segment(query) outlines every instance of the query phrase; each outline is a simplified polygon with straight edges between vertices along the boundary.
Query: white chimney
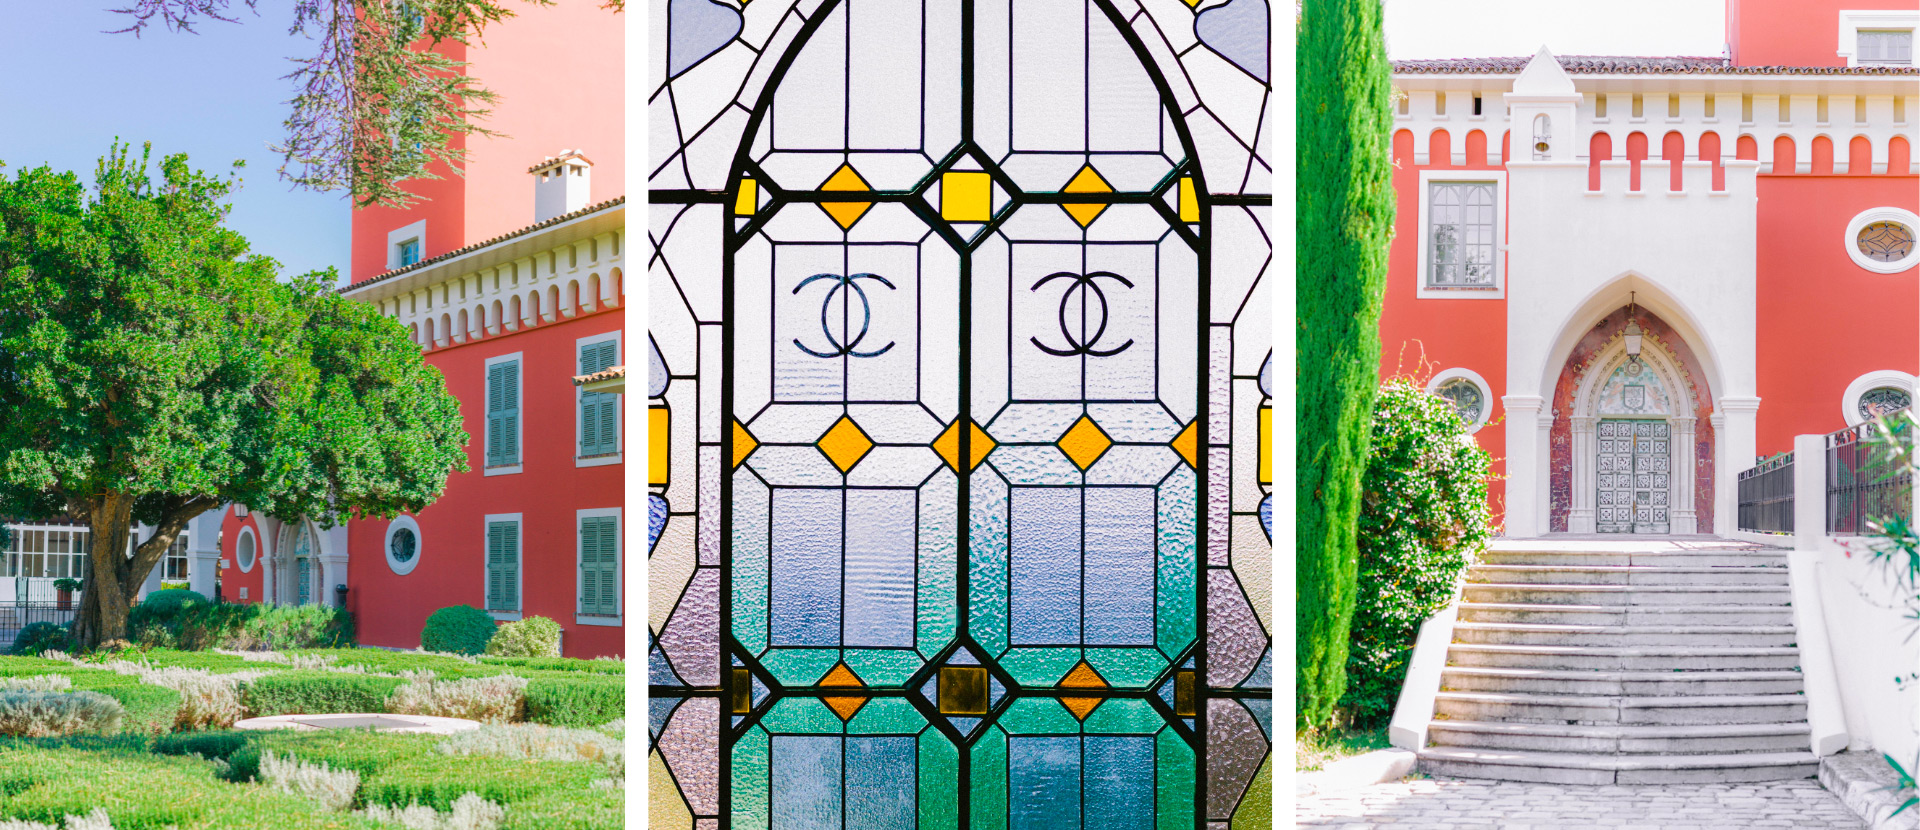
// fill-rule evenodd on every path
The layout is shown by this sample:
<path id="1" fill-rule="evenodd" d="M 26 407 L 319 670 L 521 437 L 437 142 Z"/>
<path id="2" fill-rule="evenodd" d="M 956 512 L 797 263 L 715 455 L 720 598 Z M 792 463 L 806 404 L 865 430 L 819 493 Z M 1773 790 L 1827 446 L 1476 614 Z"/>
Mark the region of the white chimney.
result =
<path id="1" fill-rule="evenodd" d="M 577 150 L 562 150 L 559 155 L 548 157 L 527 171 L 535 176 L 535 223 L 543 222 L 588 206 L 592 161 Z"/>

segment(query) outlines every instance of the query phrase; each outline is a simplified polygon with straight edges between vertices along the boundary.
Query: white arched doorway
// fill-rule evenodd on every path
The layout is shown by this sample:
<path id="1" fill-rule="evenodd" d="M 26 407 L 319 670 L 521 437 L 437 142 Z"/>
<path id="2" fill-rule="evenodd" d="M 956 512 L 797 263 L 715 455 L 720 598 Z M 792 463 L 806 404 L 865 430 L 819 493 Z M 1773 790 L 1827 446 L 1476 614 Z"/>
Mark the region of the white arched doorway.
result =
<path id="1" fill-rule="evenodd" d="M 283 523 L 273 559 L 273 585 L 269 593 L 272 603 L 289 605 L 324 604 L 323 592 L 319 588 L 324 582 L 321 571 L 320 538 L 310 521 L 301 519 Z"/>
<path id="2" fill-rule="evenodd" d="M 1567 518 L 1570 533 L 1696 534 L 1694 453 L 1696 417 L 1687 380 L 1660 339 L 1648 334 L 1639 355 L 1630 355 L 1623 337 L 1605 346 L 1579 382 L 1569 419 L 1571 426 L 1572 503 Z"/>

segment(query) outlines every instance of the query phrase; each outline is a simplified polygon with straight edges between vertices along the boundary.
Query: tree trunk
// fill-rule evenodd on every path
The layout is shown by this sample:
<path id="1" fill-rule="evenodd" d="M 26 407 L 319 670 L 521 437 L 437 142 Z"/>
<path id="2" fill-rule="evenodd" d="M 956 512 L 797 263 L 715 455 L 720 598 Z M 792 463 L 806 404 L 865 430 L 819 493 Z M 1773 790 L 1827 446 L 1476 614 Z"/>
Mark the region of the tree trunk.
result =
<path id="1" fill-rule="evenodd" d="M 135 498 L 132 494 L 107 493 L 78 512 L 85 514 L 93 537 L 89 559 L 91 576 L 72 632 L 76 648 L 90 650 L 127 638 L 128 613 L 139 593 L 140 587 L 190 519 L 218 504 L 210 498 L 182 497 L 173 502 L 153 534 L 128 555 Z"/>
<path id="2" fill-rule="evenodd" d="M 74 645 L 81 650 L 93 650 L 110 641 L 126 639 L 128 611 L 138 591 L 138 583 L 129 579 L 131 562 L 126 553 L 132 525 L 131 517 L 134 500 L 130 495 L 108 493 L 90 506 L 86 513 L 90 530 L 89 577 L 73 629 Z"/>

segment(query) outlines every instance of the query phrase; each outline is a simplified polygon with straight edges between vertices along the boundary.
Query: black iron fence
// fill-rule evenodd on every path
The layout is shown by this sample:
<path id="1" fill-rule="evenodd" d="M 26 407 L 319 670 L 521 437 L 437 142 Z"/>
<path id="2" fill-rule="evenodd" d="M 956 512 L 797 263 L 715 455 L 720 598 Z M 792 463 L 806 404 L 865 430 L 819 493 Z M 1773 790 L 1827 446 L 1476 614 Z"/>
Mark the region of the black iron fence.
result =
<path id="1" fill-rule="evenodd" d="M 79 602 L 77 595 L 70 603 L 16 603 L 0 604 L 0 654 L 11 651 L 21 630 L 34 622 L 48 622 L 56 624 L 70 623 L 74 618 Z"/>
<path id="2" fill-rule="evenodd" d="M 1915 429 L 1904 413 L 1895 414 L 1833 433 L 1826 437 L 1827 470 L 1826 493 L 1827 533 L 1831 535 L 1856 535 L 1872 532 L 1873 524 L 1895 515 L 1911 515 L 1913 508 L 1912 474 L 1904 459 L 1912 453 Z"/>
<path id="3" fill-rule="evenodd" d="M 1790 452 L 1767 460 L 1756 466 L 1740 473 L 1738 477 L 1738 503 L 1737 526 L 1742 531 L 1765 533 L 1790 534 L 1794 532 L 1795 495 L 1794 488 L 1794 457 Z"/>

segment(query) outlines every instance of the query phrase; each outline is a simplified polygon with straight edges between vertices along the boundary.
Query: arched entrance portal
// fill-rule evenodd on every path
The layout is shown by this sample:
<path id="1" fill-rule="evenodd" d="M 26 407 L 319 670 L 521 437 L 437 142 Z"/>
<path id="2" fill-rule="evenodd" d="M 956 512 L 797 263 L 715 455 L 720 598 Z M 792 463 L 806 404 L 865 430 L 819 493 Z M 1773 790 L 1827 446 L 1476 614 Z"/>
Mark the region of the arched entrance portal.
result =
<path id="1" fill-rule="evenodd" d="M 1689 535 L 1713 528 L 1713 455 L 1712 396 L 1693 350 L 1673 328 L 1641 306 L 1617 309 L 1595 325 L 1567 359 L 1554 390 L 1551 450 L 1551 528 L 1554 532 Z M 1626 332 L 1630 318 L 1644 332 L 1638 356 L 1629 353 Z"/>
<path id="2" fill-rule="evenodd" d="M 297 605 L 313 604 L 320 598 L 315 586 L 320 585 L 319 548 L 317 535 L 311 523 L 305 520 L 297 520 L 283 524 L 275 557 L 275 588 L 272 599 L 276 604 Z"/>

